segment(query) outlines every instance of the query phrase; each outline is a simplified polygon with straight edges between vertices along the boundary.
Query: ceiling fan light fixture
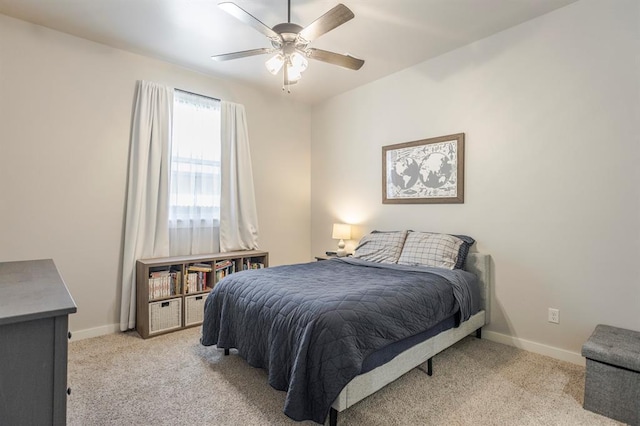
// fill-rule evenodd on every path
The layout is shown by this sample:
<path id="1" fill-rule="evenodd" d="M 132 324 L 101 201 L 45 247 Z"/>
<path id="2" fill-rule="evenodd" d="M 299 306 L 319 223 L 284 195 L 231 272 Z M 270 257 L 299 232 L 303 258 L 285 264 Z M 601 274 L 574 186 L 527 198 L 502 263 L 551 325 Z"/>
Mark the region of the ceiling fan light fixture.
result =
<path id="1" fill-rule="evenodd" d="M 304 72 L 307 69 L 308 65 L 308 60 L 301 54 L 297 52 L 294 52 L 290 57 L 291 66 L 297 69 L 300 73 Z"/>
<path id="2" fill-rule="evenodd" d="M 298 82 L 301 78 L 301 70 L 297 67 L 293 65 L 292 65 L 291 62 L 287 63 L 287 72 L 288 80 Z"/>
<path id="3" fill-rule="evenodd" d="M 339 4 L 334 7 L 307 26 L 303 27 L 290 21 L 291 1 L 289 0 L 287 9 L 288 15 L 288 22 L 278 24 L 271 28 L 234 3 L 226 0 L 219 4 L 220 8 L 241 22 L 252 27 L 267 37 L 271 43 L 271 48 L 266 47 L 211 56 L 215 60 L 224 61 L 264 54 L 276 54 L 265 62 L 266 69 L 275 76 L 283 69 L 283 90 L 291 84 L 294 84 L 301 79 L 301 74 L 308 68 L 308 58 L 351 69 L 358 70 L 364 65 L 364 60 L 308 46 L 319 37 L 351 20 L 354 16 L 353 12 L 343 4 Z"/>
<path id="4" fill-rule="evenodd" d="M 279 53 L 274 56 L 265 62 L 265 65 L 269 72 L 274 75 L 278 74 L 284 63 L 284 57 Z"/>

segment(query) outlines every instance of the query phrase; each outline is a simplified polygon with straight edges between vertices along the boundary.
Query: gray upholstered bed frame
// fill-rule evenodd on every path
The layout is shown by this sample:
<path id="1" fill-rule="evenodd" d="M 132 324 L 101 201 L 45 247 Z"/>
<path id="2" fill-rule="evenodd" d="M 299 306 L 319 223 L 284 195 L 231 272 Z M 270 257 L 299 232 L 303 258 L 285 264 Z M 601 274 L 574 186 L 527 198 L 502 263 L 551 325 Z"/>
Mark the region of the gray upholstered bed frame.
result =
<path id="1" fill-rule="evenodd" d="M 337 422 L 337 413 L 346 409 L 372 394 L 416 367 L 426 364 L 427 374 L 431 375 L 431 358 L 435 355 L 467 336 L 475 332 L 477 337 L 480 337 L 481 328 L 488 323 L 491 279 L 490 256 L 486 254 L 476 253 L 469 253 L 464 269 L 478 276 L 481 286 L 481 302 L 482 310 L 472 316 L 458 327 L 447 330 L 403 352 L 387 363 L 355 378 L 348 383 L 338 396 L 332 405 L 330 416 L 330 425 L 335 426 Z"/>

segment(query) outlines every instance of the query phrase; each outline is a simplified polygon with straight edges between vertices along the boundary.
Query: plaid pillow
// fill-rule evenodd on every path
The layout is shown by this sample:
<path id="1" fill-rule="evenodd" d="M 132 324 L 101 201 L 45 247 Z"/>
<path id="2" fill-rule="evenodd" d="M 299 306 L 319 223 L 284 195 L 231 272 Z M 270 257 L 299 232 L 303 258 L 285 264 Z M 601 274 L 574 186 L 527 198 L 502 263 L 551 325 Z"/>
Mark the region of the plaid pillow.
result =
<path id="1" fill-rule="evenodd" d="M 472 238 L 464 236 L 458 236 L 425 232 L 410 232 L 407 237 L 400 257 L 397 263 L 405 265 L 420 266 L 437 267 L 449 269 L 459 269 L 463 267 L 470 246 L 475 242 Z"/>
<path id="2" fill-rule="evenodd" d="M 460 247 L 458 254 L 458 260 L 454 268 L 455 269 L 463 269 L 470 247 L 475 243 L 474 239 L 468 236 L 464 235 L 454 235 L 452 236 L 462 239 L 463 243 Z"/>
<path id="3" fill-rule="evenodd" d="M 403 245 L 407 236 L 408 231 L 404 230 L 402 231 L 384 232 L 376 231 L 364 236 L 360 241 L 352 257 L 373 262 L 384 263 L 396 263 L 402 251 Z"/>

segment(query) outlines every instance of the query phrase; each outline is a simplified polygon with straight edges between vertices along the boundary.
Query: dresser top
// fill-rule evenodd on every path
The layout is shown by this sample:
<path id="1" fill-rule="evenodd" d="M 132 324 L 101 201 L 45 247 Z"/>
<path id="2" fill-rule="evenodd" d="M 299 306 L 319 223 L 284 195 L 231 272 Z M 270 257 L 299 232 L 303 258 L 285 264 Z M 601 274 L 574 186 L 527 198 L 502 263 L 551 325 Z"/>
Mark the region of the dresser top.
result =
<path id="1" fill-rule="evenodd" d="M 8 262 L 0 262 L 0 325 L 68 314 L 76 312 L 77 308 L 52 259 Z"/>

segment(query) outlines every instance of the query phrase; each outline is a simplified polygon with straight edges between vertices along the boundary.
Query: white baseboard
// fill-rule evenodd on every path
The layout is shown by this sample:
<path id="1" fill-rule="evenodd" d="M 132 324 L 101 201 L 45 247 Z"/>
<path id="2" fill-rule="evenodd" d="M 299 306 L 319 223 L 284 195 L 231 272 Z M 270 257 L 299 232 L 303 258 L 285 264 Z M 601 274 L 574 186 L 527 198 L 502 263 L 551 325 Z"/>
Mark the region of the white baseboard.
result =
<path id="1" fill-rule="evenodd" d="M 583 366 L 585 366 L 585 360 L 580 354 L 538 343 L 487 330 L 482 330 L 482 338 L 499 343 L 515 347 L 535 353 L 551 357 L 560 360 Z M 76 341 L 121 332 L 118 323 L 84 330 L 73 331 L 71 341 Z"/>
<path id="2" fill-rule="evenodd" d="M 551 357 L 560 360 L 583 366 L 586 364 L 585 359 L 580 354 L 531 341 L 526 340 L 490 331 L 482 330 L 482 338 L 485 339 L 515 347 L 535 353 Z"/>
<path id="3" fill-rule="evenodd" d="M 115 333 L 120 332 L 120 327 L 118 323 L 82 330 L 72 331 L 72 336 L 70 340 L 71 342 L 85 339 L 95 337 L 111 334 Z"/>

